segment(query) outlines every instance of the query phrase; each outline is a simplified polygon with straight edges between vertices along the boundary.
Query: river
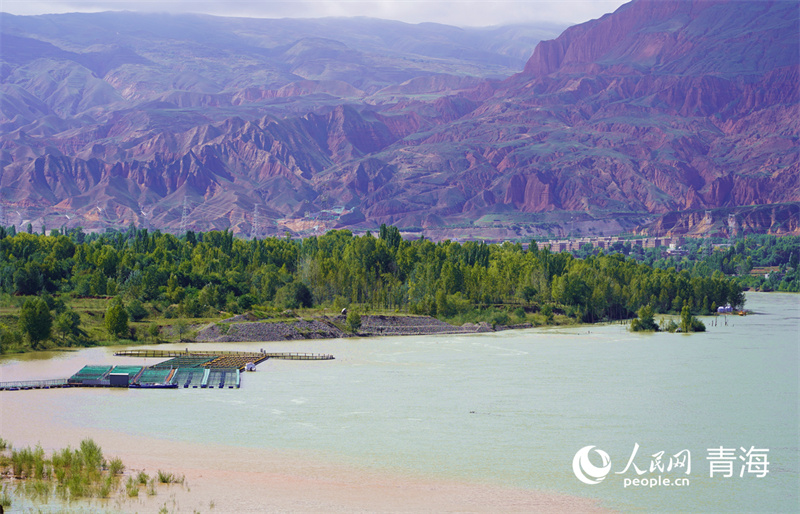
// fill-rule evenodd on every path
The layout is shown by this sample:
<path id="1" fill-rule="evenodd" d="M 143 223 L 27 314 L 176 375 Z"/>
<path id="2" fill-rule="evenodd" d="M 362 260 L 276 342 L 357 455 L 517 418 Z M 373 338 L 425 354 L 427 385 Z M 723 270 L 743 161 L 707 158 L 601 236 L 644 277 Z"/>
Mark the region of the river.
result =
<path id="1" fill-rule="evenodd" d="M 0 435 L 25 439 L 14 443 L 56 445 L 61 431 L 94 433 L 97 429 L 138 440 L 204 446 L 220 452 L 245 449 L 287 452 L 367 471 L 416 480 L 437 480 L 523 490 L 547 491 L 597 500 L 600 507 L 623 511 L 796 512 L 800 506 L 798 490 L 800 295 L 747 293 L 748 316 L 704 319 L 709 331 L 697 334 L 632 334 L 619 324 L 521 330 L 484 334 L 255 343 L 161 345 L 157 348 L 296 351 L 334 354 L 335 361 L 265 361 L 256 372 L 243 375 L 241 389 L 131 390 L 78 389 L 0 393 Z M 0 381 L 67 377 L 86 364 L 149 364 L 155 361 L 113 357 L 113 347 L 2 357 Z M 590 485 L 579 480 L 573 465 L 577 451 L 587 447 L 588 462 L 603 469 L 604 480 Z M 24 415 L 9 419 L 11 413 L 28 412 L 38 423 L 29 427 Z"/>

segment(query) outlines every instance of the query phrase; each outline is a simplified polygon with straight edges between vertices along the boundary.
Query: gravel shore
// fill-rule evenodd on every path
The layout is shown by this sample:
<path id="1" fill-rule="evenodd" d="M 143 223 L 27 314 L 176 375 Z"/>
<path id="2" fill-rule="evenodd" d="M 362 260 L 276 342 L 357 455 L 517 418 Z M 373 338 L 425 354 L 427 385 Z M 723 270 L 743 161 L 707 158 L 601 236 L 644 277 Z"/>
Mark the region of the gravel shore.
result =
<path id="1" fill-rule="evenodd" d="M 468 323 L 458 327 L 428 316 L 407 316 L 361 315 L 362 327 L 354 334 L 343 330 L 345 323 L 345 316 L 323 317 L 286 322 L 252 321 L 243 316 L 239 316 L 201 327 L 194 339 L 199 342 L 226 342 L 275 341 L 309 339 L 326 339 L 365 336 L 384 336 L 446 334 L 477 333 L 495 331 L 490 324 L 484 322 L 476 324 Z"/>

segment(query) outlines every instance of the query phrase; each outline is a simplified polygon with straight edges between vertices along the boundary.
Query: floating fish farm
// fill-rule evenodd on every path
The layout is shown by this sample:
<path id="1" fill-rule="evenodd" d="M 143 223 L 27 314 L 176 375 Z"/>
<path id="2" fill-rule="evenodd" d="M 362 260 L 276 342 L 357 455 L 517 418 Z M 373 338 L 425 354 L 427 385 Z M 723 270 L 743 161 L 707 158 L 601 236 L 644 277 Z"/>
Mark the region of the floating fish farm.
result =
<path id="1" fill-rule="evenodd" d="M 233 352 L 231 351 L 203 352 L 148 350 L 128 350 L 115 353 L 116 356 L 147 358 L 165 358 L 168 359 L 150 366 L 115 365 L 87 365 L 70 377 L 65 379 L 6 382 L 0 382 L 0 389 L 9 391 L 20 390 L 75 387 L 156 388 L 160 389 L 179 388 L 239 388 L 241 384 L 241 375 L 244 370 L 254 371 L 258 364 L 270 358 L 297 360 L 333 360 L 333 355 L 302 353 Z"/>

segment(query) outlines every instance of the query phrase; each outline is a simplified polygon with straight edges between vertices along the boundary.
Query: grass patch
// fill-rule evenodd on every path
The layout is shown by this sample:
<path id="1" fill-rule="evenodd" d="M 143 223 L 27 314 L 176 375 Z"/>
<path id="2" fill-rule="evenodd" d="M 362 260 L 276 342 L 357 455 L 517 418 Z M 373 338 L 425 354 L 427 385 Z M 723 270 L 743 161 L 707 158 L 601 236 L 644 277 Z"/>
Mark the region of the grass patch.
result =
<path id="1" fill-rule="evenodd" d="M 164 484 L 183 484 L 185 480 L 185 476 L 178 476 L 172 473 L 166 472 L 159 469 L 157 473 L 158 482 Z"/>
<path id="2" fill-rule="evenodd" d="M 145 487 L 148 495 L 156 496 L 156 477 L 151 477 L 143 471 L 129 475 L 122 488 L 120 484 L 126 468 L 121 459 L 117 458 L 106 460 L 100 447 L 91 439 L 84 439 L 76 449 L 69 447 L 54 451 L 48 458 L 41 446 L 23 448 L 14 450 L 8 441 L 0 439 L 0 473 L 3 479 L 13 479 L 17 484 L 12 493 L 4 483 L 0 497 L 0 505 L 5 509 L 11 506 L 14 495 L 23 496 L 35 502 L 48 503 L 53 495 L 62 502 L 70 502 L 77 499 L 101 498 L 108 499 L 118 494 L 128 498 L 137 498 L 141 488 Z M 157 476 L 159 482 L 167 484 L 184 484 L 186 477 L 159 470 Z"/>
<path id="3" fill-rule="evenodd" d="M 139 484 L 137 480 L 131 475 L 126 483 L 125 487 L 127 496 L 131 498 L 138 497 L 139 493 Z"/>

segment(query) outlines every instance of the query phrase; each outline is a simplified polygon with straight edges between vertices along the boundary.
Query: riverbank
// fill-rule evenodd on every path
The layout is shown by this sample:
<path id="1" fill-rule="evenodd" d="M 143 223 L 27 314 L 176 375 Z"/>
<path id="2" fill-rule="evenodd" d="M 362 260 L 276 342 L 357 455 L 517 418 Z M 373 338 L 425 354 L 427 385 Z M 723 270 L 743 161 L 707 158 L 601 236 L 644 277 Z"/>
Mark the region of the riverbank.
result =
<path id="1" fill-rule="evenodd" d="M 102 447 L 106 457 L 119 457 L 126 464 L 126 474 L 134 474 L 142 470 L 153 476 L 160 469 L 186 477 L 184 485 L 159 485 L 155 496 L 141 495 L 137 498 L 108 501 L 95 500 L 72 504 L 74 508 L 92 508 L 141 513 L 157 512 L 164 506 L 170 512 L 549 512 L 604 512 L 595 501 L 556 493 L 533 491 L 484 484 L 444 480 L 358 467 L 337 462 L 336 453 L 320 454 L 316 452 L 239 447 L 215 444 L 200 444 L 177 440 L 179 434 L 166 435 L 162 438 L 145 437 L 96 427 L 76 427 L 63 421 L 61 409 L 64 391 L 32 391 L 6 395 L 2 396 L 2 437 L 18 447 L 40 445 L 47 451 L 69 445 L 76 446 L 82 438 L 91 437 Z M 5 420 L 20 420 L 11 424 Z"/>
<path id="2" fill-rule="evenodd" d="M 198 328 L 195 336 L 190 339 L 197 342 L 237 342 L 315 339 L 333 339 L 355 337 L 482 333 L 511 328 L 530 328 L 531 324 L 492 327 L 488 322 L 466 323 L 460 326 L 454 326 L 430 316 L 388 315 L 362 315 L 360 328 L 354 333 L 345 329 L 345 316 L 322 316 L 306 319 L 300 318 L 290 321 L 252 320 L 245 316 L 237 316 L 214 323 L 209 323 Z"/>

